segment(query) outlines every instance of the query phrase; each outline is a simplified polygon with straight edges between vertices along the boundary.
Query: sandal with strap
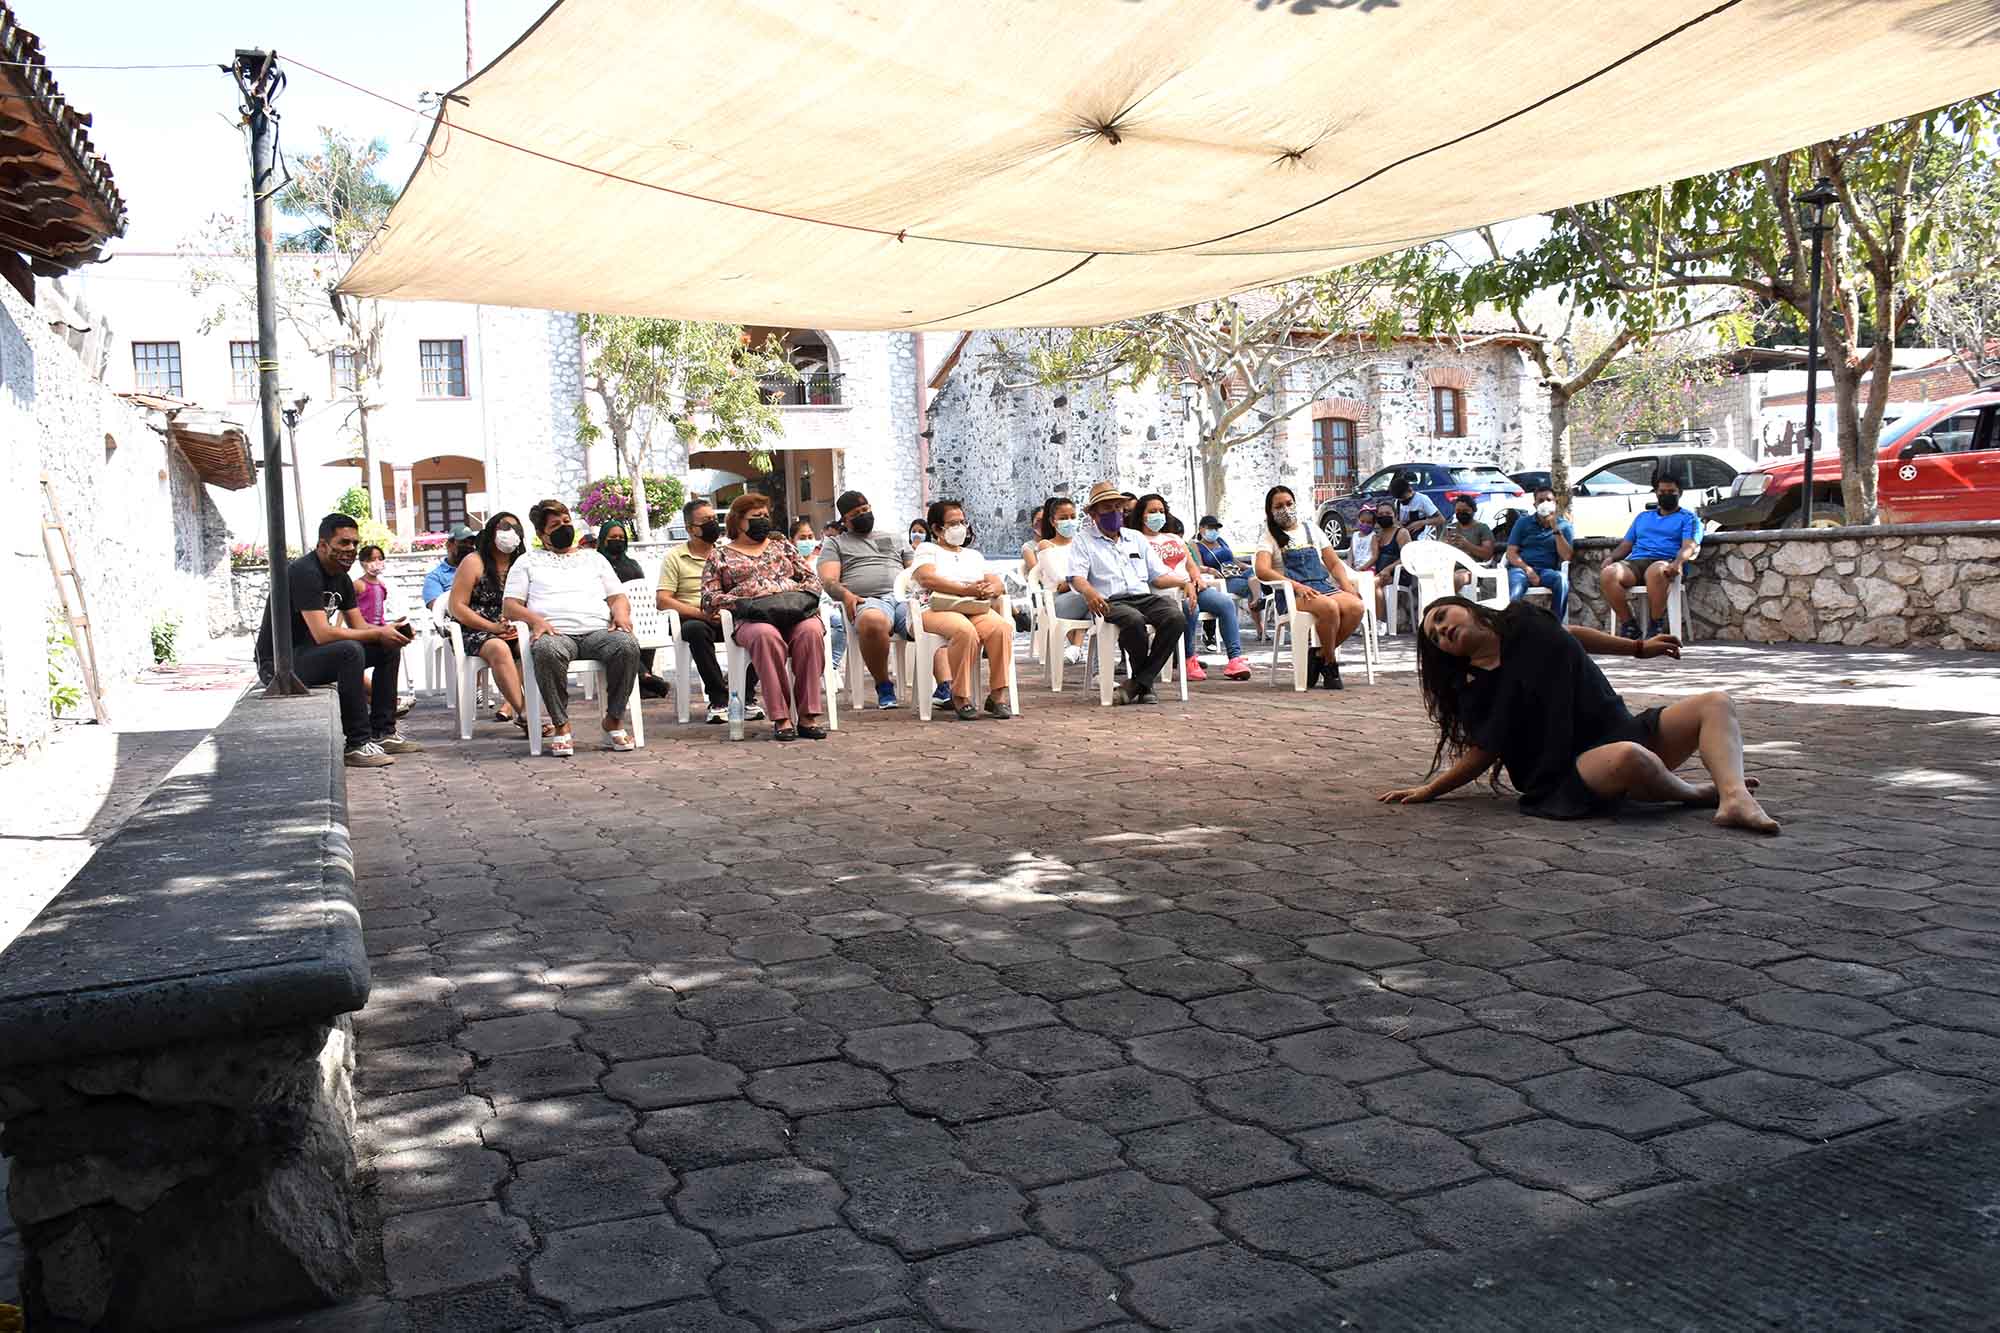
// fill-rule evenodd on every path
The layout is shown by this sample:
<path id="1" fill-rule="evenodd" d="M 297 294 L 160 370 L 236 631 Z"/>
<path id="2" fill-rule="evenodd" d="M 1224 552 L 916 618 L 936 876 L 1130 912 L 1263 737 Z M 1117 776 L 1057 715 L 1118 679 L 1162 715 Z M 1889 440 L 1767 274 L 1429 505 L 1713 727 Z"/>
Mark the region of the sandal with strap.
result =
<path id="1" fill-rule="evenodd" d="M 619 752 L 628 752 L 636 748 L 628 731 L 622 727 L 609 730 L 605 733 L 607 746 L 611 750 Z"/>
<path id="2" fill-rule="evenodd" d="M 557 734 L 549 738 L 547 748 L 552 757 L 569 758 L 574 757 L 574 739 L 572 735 L 566 734 Z"/>

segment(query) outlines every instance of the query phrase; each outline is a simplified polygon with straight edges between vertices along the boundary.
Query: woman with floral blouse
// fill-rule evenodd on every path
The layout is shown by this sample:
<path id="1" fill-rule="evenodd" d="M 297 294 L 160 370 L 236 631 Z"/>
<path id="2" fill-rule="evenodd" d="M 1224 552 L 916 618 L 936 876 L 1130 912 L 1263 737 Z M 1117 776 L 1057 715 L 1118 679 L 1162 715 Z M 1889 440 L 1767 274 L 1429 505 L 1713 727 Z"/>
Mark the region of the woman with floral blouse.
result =
<path id="1" fill-rule="evenodd" d="M 770 497 L 745 493 L 731 504 L 725 524 L 728 543 L 718 546 L 708 560 L 701 581 L 701 607 L 712 615 L 727 609 L 735 613 L 733 640 L 749 655 L 763 686 L 764 705 L 773 725 L 773 740 L 824 739 L 828 733 L 821 720 L 823 676 L 825 666 L 824 625 L 815 610 L 782 631 L 774 624 L 744 618 L 737 609 L 745 601 L 791 592 L 806 592 L 817 602 L 823 588 L 809 561 L 796 544 L 773 530 Z"/>

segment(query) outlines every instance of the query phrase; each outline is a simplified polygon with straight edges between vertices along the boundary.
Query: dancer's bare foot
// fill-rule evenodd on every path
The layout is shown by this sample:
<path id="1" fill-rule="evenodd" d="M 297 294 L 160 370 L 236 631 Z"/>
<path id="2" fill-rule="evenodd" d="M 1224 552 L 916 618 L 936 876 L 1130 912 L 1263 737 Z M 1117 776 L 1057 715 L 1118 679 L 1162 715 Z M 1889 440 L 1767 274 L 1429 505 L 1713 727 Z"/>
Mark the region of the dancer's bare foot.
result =
<path id="1" fill-rule="evenodd" d="M 1690 783 L 1695 793 L 1683 803 L 1691 807 L 1708 808 L 1717 808 L 1720 804 L 1718 790 L 1713 782 Z M 1760 786 L 1759 780 L 1753 777 L 1746 777 L 1745 784 L 1748 789 L 1755 790 Z"/>
<path id="2" fill-rule="evenodd" d="M 1741 797 L 1721 802 L 1712 821 L 1719 827 L 1734 827 L 1776 836 L 1780 831 L 1779 823 L 1765 812 L 1755 799 L 1746 793 Z"/>

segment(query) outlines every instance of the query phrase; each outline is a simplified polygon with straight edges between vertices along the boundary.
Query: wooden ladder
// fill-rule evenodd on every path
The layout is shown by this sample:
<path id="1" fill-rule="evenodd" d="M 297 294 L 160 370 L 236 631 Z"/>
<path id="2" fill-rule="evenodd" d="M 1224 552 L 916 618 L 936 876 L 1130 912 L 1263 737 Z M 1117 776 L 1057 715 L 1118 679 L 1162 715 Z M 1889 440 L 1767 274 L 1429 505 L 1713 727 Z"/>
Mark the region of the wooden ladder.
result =
<path id="1" fill-rule="evenodd" d="M 91 627 L 83 586 L 77 575 L 73 550 L 60 504 L 47 474 L 40 477 L 45 508 L 42 524 L 43 545 L 64 611 L 95 722 L 105 724 L 107 718 L 99 686 L 99 678 Z"/>

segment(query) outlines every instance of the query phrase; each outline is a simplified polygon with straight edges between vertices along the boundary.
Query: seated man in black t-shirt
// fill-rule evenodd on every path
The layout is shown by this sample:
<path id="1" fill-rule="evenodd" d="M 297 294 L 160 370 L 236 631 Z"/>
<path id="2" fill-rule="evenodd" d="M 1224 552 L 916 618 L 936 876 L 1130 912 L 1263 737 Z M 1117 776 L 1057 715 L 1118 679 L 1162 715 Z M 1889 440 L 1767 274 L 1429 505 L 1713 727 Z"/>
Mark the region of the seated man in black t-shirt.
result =
<path id="1" fill-rule="evenodd" d="M 396 730 L 397 677 L 402 649 L 411 641 L 407 624 L 371 626 L 361 617 L 349 573 L 360 547 L 356 520 L 336 512 L 321 520 L 317 547 L 287 566 L 294 673 L 307 686 L 334 684 L 339 694 L 347 766 L 380 767 L 392 763 L 391 754 L 422 750 L 421 744 L 401 737 Z M 268 684 L 273 674 L 273 627 L 268 603 L 255 648 L 260 678 Z M 373 695 L 364 684 L 364 672 L 374 669 Z"/>

